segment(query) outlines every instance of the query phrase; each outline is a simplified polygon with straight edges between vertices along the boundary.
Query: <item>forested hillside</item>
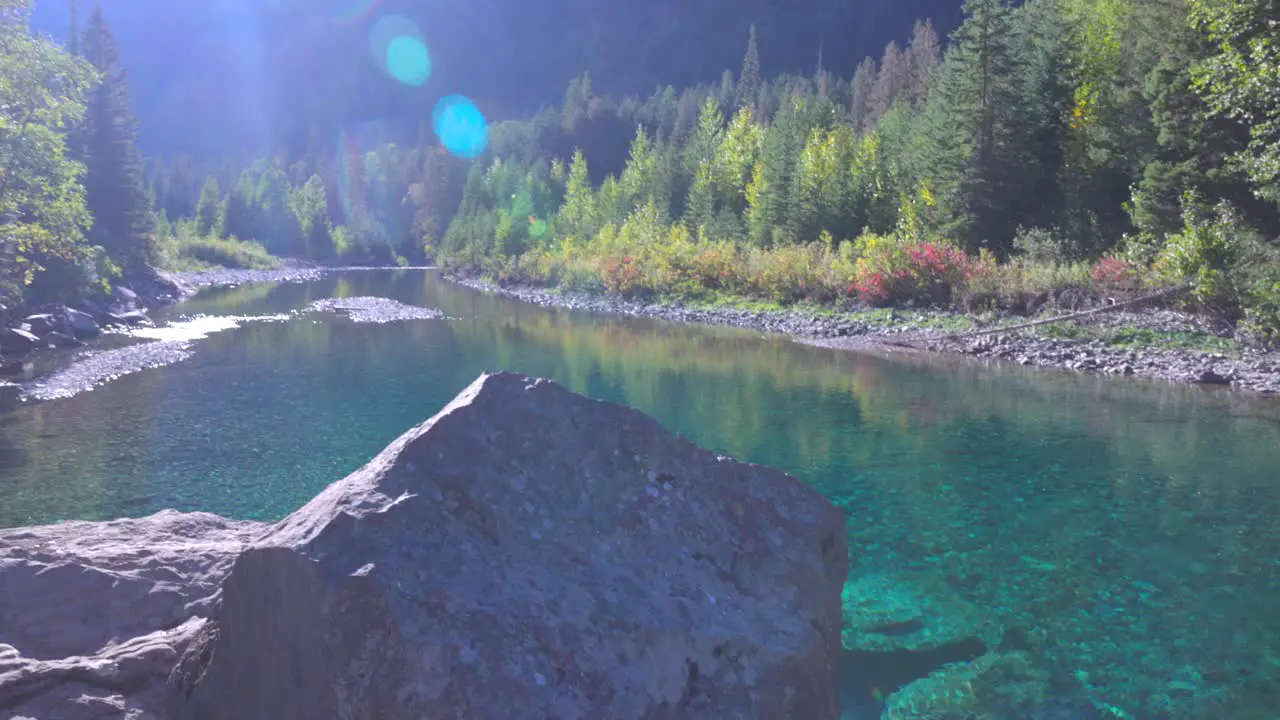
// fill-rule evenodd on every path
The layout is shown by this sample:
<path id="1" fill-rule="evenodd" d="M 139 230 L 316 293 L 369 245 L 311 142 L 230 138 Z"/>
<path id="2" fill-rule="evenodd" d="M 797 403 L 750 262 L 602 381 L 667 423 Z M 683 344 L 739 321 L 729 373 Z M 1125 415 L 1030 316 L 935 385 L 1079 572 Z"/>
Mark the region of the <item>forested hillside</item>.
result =
<path id="1" fill-rule="evenodd" d="M 432 259 L 498 279 L 636 296 L 750 296 L 769 300 L 1024 308 L 1036 297 L 1071 288 L 1102 298 L 1191 283 L 1194 306 L 1236 323 L 1253 339 L 1273 339 L 1280 322 L 1280 154 L 1280 9 L 1273 0 L 1029 0 L 1016 6 L 1001 0 L 968 0 L 960 28 L 943 39 L 923 17 L 905 44 L 892 43 L 846 78 L 818 66 L 812 76 L 769 75 L 769 50 L 750 33 L 742 63 L 713 83 L 615 100 L 596 90 L 587 72 L 573 81 L 559 103 L 526 120 L 495 122 L 479 157 L 459 157 L 443 148 L 424 117 L 418 142 L 374 144 L 348 131 L 336 139 L 317 135 L 247 168 L 209 167 L 178 157 L 154 161 L 147 172 L 155 223 L 134 188 L 136 157 L 127 147 L 128 113 L 112 53 L 83 47 L 68 53 L 23 32 L 20 0 L 4 0 L 6 19 L 5 151 L 15 158 L 39 146 L 40 198 L 0 185 L 8 215 L 6 247 L 34 289 L 63 262 L 91 280 L 147 258 L 172 266 L 270 264 L 268 253 L 338 263 L 414 263 Z M 15 51 L 19 41 L 39 50 L 36 55 Z"/>
<path id="2" fill-rule="evenodd" d="M 66 300 L 105 288 L 113 279 L 143 273 L 158 259 L 153 208 L 144 188 L 143 160 L 135 144 L 136 130 L 123 70 L 119 67 L 116 45 L 100 11 L 92 13 L 84 33 L 65 49 L 31 33 L 27 26 L 28 0 L 0 0 L 0 302 L 18 306 L 27 301 Z"/>

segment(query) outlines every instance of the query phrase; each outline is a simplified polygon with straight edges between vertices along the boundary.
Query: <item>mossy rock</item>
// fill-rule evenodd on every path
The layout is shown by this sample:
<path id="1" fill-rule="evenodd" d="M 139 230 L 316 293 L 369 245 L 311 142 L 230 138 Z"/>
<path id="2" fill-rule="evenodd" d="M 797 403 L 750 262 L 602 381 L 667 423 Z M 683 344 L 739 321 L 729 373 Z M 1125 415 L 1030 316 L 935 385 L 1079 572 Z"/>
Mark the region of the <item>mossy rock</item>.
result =
<path id="1" fill-rule="evenodd" d="M 1049 691 L 1049 675 L 1024 652 L 986 654 L 972 661 L 948 664 L 924 678 L 912 682 L 890 695 L 880 720 L 1002 720 L 1009 717 L 1021 717 L 1026 712 L 1044 703 Z"/>
<path id="2" fill-rule="evenodd" d="M 1003 631 L 991 615 L 962 597 L 941 577 L 926 571 L 871 575 L 849 580 L 842 591 L 843 617 L 842 642 L 847 650 L 868 652 L 921 651 L 931 650 L 960 642 L 977 641 L 985 647 L 995 648 L 999 643 Z"/>

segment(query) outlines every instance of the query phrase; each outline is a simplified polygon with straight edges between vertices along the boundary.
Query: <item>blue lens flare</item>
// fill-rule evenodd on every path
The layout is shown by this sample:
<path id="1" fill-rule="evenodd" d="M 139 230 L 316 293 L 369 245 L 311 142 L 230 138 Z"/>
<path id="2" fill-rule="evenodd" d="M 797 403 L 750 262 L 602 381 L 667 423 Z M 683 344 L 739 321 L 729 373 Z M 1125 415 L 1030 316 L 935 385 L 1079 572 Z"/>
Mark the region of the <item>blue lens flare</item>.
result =
<path id="1" fill-rule="evenodd" d="M 443 145 L 451 153 L 462 158 L 473 158 L 482 154 L 487 147 L 488 139 L 487 123 L 482 113 L 471 100 L 459 95 L 452 95 L 439 99 L 432 113 L 433 129 Z"/>
<path id="2" fill-rule="evenodd" d="M 426 82 L 431 72 L 430 55 L 417 25 L 407 18 L 397 15 L 386 15 L 376 22 L 370 32 L 370 49 L 377 64 L 393 78 L 407 85 L 418 86 Z"/>
<path id="3" fill-rule="evenodd" d="M 402 83 L 415 86 L 422 85 L 429 76 L 431 67 L 429 55 L 426 46 L 419 39 L 407 36 L 401 36 L 394 39 L 387 48 L 387 67 L 390 74 Z"/>

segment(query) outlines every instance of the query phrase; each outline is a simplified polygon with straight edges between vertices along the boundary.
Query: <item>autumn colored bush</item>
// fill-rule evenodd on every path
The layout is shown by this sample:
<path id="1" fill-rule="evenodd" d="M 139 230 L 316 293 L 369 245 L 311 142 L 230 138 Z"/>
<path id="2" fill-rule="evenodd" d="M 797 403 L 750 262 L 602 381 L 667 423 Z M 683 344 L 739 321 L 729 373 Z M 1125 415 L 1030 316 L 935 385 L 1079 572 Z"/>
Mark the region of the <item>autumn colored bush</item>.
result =
<path id="1" fill-rule="evenodd" d="M 607 292 L 626 298 L 634 298 L 647 297 L 655 293 L 650 283 L 642 259 L 628 254 L 619 258 L 608 258 L 603 261 L 600 271 L 601 282 Z"/>
<path id="2" fill-rule="evenodd" d="M 1091 273 L 1095 284 L 1106 286 L 1128 286 L 1134 284 L 1138 278 L 1139 268 L 1137 264 L 1127 259 L 1115 256 L 1106 256 L 1097 261 L 1092 267 Z"/>
<path id="3" fill-rule="evenodd" d="M 971 261 L 959 248 L 941 243 L 922 241 L 906 241 L 891 237 L 869 236 L 859 239 L 861 256 L 856 262 L 854 276 L 849 290 L 871 306 L 884 306 L 909 303 L 931 305 L 947 305 L 955 289 L 963 285 L 970 274 Z"/>

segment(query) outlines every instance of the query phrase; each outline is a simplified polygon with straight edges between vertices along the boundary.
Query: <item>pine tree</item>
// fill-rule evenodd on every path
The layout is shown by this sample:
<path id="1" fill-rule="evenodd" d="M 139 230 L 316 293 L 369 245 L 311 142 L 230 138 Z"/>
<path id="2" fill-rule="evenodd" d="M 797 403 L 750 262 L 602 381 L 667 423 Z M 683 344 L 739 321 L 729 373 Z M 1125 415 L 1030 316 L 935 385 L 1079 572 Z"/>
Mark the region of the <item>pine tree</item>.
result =
<path id="1" fill-rule="evenodd" d="M 913 106 L 919 107 L 925 101 L 930 86 L 941 62 L 941 44 L 930 20 L 916 21 L 906 52 L 908 71 L 905 89 L 906 96 Z"/>
<path id="2" fill-rule="evenodd" d="M 119 67 L 117 46 L 99 6 L 94 8 L 83 40 L 82 49 L 85 57 L 102 75 L 101 81 L 90 94 L 83 126 L 84 157 L 87 170 L 85 180 L 86 202 L 95 220 L 89 234 L 92 244 L 100 245 L 127 272 L 137 272 L 154 259 L 154 215 L 142 182 L 142 159 L 135 142 L 138 128 L 130 106 L 125 71 Z"/>
<path id="3" fill-rule="evenodd" d="M 594 195 L 589 176 L 587 161 L 583 153 L 578 149 L 574 154 L 569 168 L 563 202 L 555 221 L 557 234 L 563 237 L 572 237 L 583 244 L 592 238 L 599 224 L 595 206 Z"/>
<path id="4" fill-rule="evenodd" d="M 867 56 L 857 67 L 851 82 L 849 116 L 851 126 L 856 130 L 860 130 L 867 124 L 867 120 L 870 110 L 870 99 L 875 86 L 878 73 L 877 61 L 873 58 Z"/>
<path id="5" fill-rule="evenodd" d="M 986 246 L 998 251 L 1007 251 L 1016 223 L 1005 211 L 1019 197 L 1019 172 L 1024 171 L 1026 138 L 1020 137 L 1020 114 L 1024 109 L 1024 97 L 1019 88 L 1020 75 L 1015 47 L 1016 38 L 1009 8 L 1003 0 L 965 0 L 966 19 L 952 36 L 952 49 L 944 63 L 928 108 L 925 154 L 922 165 L 927 170 L 932 192 L 940 206 L 941 231 L 974 250 Z"/>
<path id="6" fill-rule="evenodd" d="M 909 59 L 896 42 L 891 41 L 886 47 L 880 65 L 878 74 L 869 99 L 868 112 L 865 124 L 867 130 L 873 129 L 876 121 L 887 112 L 907 88 L 910 72 Z"/>
<path id="7" fill-rule="evenodd" d="M 737 108 L 751 107 L 755 105 L 762 81 L 761 67 L 757 41 L 756 27 L 753 23 L 750 27 L 747 48 L 745 52 L 737 85 Z"/>
<path id="8" fill-rule="evenodd" d="M 1136 20 L 1163 38 L 1161 60 L 1147 76 L 1143 89 L 1157 134 L 1157 152 L 1145 169 L 1135 191 L 1131 208 L 1135 226 L 1159 238 L 1182 229 L 1182 197 L 1187 190 L 1194 190 L 1207 205 L 1224 199 L 1245 212 L 1251 221 L 1269 234 L 1277 233 L 1276 206 L 1253 195 L 1247 175 L 1238 171 L 1229 160 L 1246 151 L 1249 141 L 1249 127 L 1212 112 L 1194 87 L 1194 68 L 1216 52 L 1209 40 L 1185 25 L 1183 16 L 1155 3 L 1139 5 Z"/>
<path id="9" fill-rule="evenodd" d="M 201 236 L 213 236 L 220 233 L 219 221 L 221 197 L 220 190 L 216 178 L 208 177 L 202 188 L 196 210 L 196 227 Z"/>

